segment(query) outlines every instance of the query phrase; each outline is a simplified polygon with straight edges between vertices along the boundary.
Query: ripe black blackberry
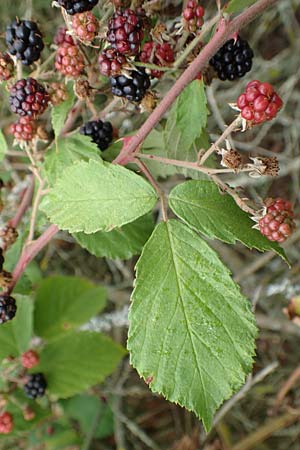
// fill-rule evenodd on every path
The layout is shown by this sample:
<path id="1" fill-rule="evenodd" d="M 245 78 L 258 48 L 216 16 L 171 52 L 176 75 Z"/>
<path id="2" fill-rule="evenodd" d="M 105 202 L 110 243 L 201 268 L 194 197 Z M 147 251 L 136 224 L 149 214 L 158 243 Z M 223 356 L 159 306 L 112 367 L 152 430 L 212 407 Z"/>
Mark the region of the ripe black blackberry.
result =
<path id="1" fill-rule="evenodd" d="M 50 98 L 49 94 L 46 92 L 45 88 L 34 79 L 30 77 L 29 78 L 20 80 L 15 83 L 10 90 L 10 94 L 9 101 L 12 112 L 24 116 L 36 117 L 44 112 L 48 105 Z"/>
<path id="2" fill-rule="evenodd" d="M 100 120 L 95 121 L 90 121 L 83 125 L 80 130 L 80 133 L 87 136 L 91 138 L 92 142 L 97 143 L 98 148 L 102 151 L 108 148 L 108 147 L 112 141 L 113 137 L 113 128 L 110 122 L 103 122 Z"/>
<path id="3" fill-rule="evenodd" d="M 239 77 L 243 77 L 246 73 L 250 71 L 252 66 L 252 59 L 254 55 L 247 41 L 242 39 L 239 36 L 235 39 L 231 39 L 224 44 L 214 56 L 209 63 L 216 71 L 220 80 L 224 81 L 227 79 L 231 81 Z"/>
<path id="4" fill-rule="evenodd" d="M 6 28 L 6 41 L 8 48 L 8 52 L 13 55 L 25 65 L 30 65 L 39 59 L 44 46 L 41 33 L 36 23 L 28 20 L 21 20 L 16 19 Z"/>
<path id="5" fill-rule="evenodd" d="M 30 398 L 35 399 L 44 395 L 47 387 L 47 382 L 44 375 L 40 373 L 29 374 L 29 378 L 28 382 L 24 385 L 24 391 L 26 396 Z"/>
<path id="6" fill-rule="evenodd" d="M 145 96 L 146 92 L 150 86 L 150 79 L 143 69 L 132 71 L 130 78 L 124 75 L 120 75 L 116 77 L 111 77 L 110 82 L 113 95 L 121 97 L 125 97 L 127 100 L 135 102 L 140 102 L 143 98 Z"/>
<path id="7" fill-rule="evenodd" d="M 14 298 L 8 295 L 2 294 L 0 296 L 0 324 L 2 324 L 11 320 L 15 317 L 17 309 L 16 302 Z"/>
<path id="8" fill-rule="evenodd" d="M 67 14 L 71 15 L 75 15 L 75 14 L 84 12 L 92 10 L 99 0 L 58 0 L 58 4 L 66 10 Z"/>

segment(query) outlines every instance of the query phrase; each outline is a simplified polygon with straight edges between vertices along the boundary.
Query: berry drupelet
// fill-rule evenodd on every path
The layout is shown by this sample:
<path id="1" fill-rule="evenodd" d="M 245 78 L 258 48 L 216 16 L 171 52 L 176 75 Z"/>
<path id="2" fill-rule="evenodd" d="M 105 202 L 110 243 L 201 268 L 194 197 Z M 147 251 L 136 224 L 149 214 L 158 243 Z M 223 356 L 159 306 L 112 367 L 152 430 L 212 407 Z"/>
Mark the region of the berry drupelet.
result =
<path id="1" fill-rule="evenodd" d="M 100 120 L 92 121 L 88 122 L 81 127 L 80 133 L 87 136 L 91 138 L 92 142 L 97 143 L 98 148 L 102 151 L 108 148 L 113 139 L 113 128 L 110 122 L 103 122 Z"/>
<path id="2" fill-rule="evenodd" d="M 5 412 L 0 415 L 0 434 L 8 434 L 12 432 L 13 428 L 13 417 L 9 412 Z"/>
<path id="3" fill-rule="evenodd" d="M 44 46 L 41 33 L 36 23 L 32 21 L 26 20 L 14 20 L 12 24 L 7 27 L 6 34 L 6 41 L 8 48 L 8 52 L 13 55 L 25 65 L 30 65 L 39 59 Z"/>
<path id="4" fill-rule="evenodd" d="M 29 378 L 28 382 L 24 385 L 24 391 L 26 396 L 32 399 L 36 399 L 36 398 L 44 396 L 47 386 L 47 382 L 43 374 L 41 373 L 35 373 L 30 375 L 29 374 Z"/>
<path id="5" fill-rule="evenodd" d="M 99 0 L 57 0 L 59 5 L 64 8 L 69 15 L 74 15 L 78 13 L 81 13 L 92 10 L 97 4 Z"/>
<path id="6" fill-rule="evenodd" d="M 15 317 L 17 310 L 16 302 L 14 298 L 10 296 L 5 294 L 1 294 L 0 297 L 0 324 L 6 323 L 7 322 L 11 320 Z"/>
<path id="7" fill-rule="evenodd" d="M 18 121 L 10 126 L 10 133 L 14 136 L 17 141 L 23 141 L 28 142 L 33 140 L 36 135 L 37 131 L 37 126 L 36 122 L 31 118 L 33 117 L 26 116 L 24 117 L 20 117 Z"/>
<path id="8" fill-rule="evenodd" d="M 134 70 L 129 77 L 122 75 L 115 77 L 110 77 L 110 82 L 113 95 L 126 98 L 128 100 L 134 102 L 139 102 L 142 100 L 150 86 L 150 80 L 148 75 L 142 70 Z"/>
<path id="9" fill-rule="evenodd" d="M 253 80 L 247 84 L 245 92 L 240 95 L 237 100 L 237 106 L 241 112 L 241 116 L 245 119 L 252 125 L 259 124 L 273 119 L 281 108 L 283 104 L 281 99 L 270 84 L 266 82 L 261 82 L 257 80 Z"/>
<path id="10" fill-rule="evenodd" d="M 270 198 L 265 201 L 265 210 L 263 215 L 258 221 L 258 227 L 261 233 L 265 236 L 271 241 L 275 241 L 280 243 L 285 241 L 293 232 L 295 228 L 294 215 L 291 203 L 281 198 L 274 199 Z"/>
<path id="11" fill-rule="evenodd" d="M 21 116 L 26 116 L 35 117 L 43 113 L 47 107 L 49 102 L 49 95 L 46 91 L 45 88 L 34 79 L 30 77 L 29 78 L 20 80 L 15 83 L 12 87 L 10 91 L 10 95 L 9 99 L 10 105 L 12 112 L 20 115 Z"/>
<path id="12" fill-rule="evenodd" d="M 216 71 L 219 79 L 223 81 L 228 80 L 232 81 L 243 76 L 251 70 L 252 64 L 253 52 L 246 40 L 242 39 L 239 36 L 235 39 L 231 39 L 224 44 L 214 56 L 209 63 Z"/>
<path id="13" fill-rule="evenodd" d="M 197 30 L 201 28 L 204 22 L 203 18 L 205 11 L 203 7 L 198 4 L 198 1 L 194 0 L 189 0 L 186 5 L 182 13 L 183 26 L 185 30 L 191 33 L 195 33 Z"/>
<path id="14" fill-rule="evenodd" d="M 122 69 L 126 64 L 126 57 L 117 50 L 113 48 L 107 48 L 102 51 L 99 56 L 98 61 L 101 74 L 108 77 L 117 75 L 121 73 Z"/>
<path id="15" fill-rule="evenodd" d="M 74 15 L 72 19 L 72 28 L 74 33 L 77 38 L 86 43 L 92 42 L 94 40 L 98 33 L 99 28 L 99 24 L 97 19 L 90 11 L 83 13 Z"/>
<path id="16" fill-rule="evenodd" d="M 14 71 L 14 65 L 12 60 L 8 53 L 0 53 L 0 81 L 6 81 L 10 79 L 13 75 Z"/>
<path id="17" fill-rule="evenodd" d="M 114 14 L 109 21 L 108 26 L 107 39 L 109 43 L 123 55 L 136 55 L 140 49 L 141 42 L 144 36 L 143 23 L 145 16 L 144 10 L 140 9 L 138 12 L 128 9 L 123 10 L 119 9 Z"/>
<path id="18" fill-rule="evenodd" d="M 79 47 L 65 43 L 57 48 L 55 63 L 55 68 L 60 72 L 67 77 L 75 79 L 79 77 L 82 73 L 85 67 L 83 55 L 81 53 Z"/>
<path id="19" fill-rule="evenodd" d="M 39 355 L 33 350 L 28 350 L 28 351 L 22 354 L 21 359 L 22 366 L 25 368 L 30 369 L 34 367 L 39 364 Z"/>
<path id="20" fill-rule="evenodd" d="M 71 35 L 66 32 L 68 31 L 66 27 L 59 27 L 55 36 L 54 37 L 54 44 L 58 45 L 59 46 L 66 43 L 71 45 L 75 45 L 75 43 Z"/>
<path id="21" fill-rule="evenodd" d="M 140 56 L 140 60 L 145 63 L 152 63 L 163 67 L 169 65 L 174 62 L 175 58 L 174 57 L 174 52 L 172 48 L 169 43 L 155 43 L 154 41 L 150 41 L 145 43 L 142 49 Z M 155 70 L 151 70 L 151 76 L 154 77 L 159 78 L 163 75 L 164 71 Z"/>

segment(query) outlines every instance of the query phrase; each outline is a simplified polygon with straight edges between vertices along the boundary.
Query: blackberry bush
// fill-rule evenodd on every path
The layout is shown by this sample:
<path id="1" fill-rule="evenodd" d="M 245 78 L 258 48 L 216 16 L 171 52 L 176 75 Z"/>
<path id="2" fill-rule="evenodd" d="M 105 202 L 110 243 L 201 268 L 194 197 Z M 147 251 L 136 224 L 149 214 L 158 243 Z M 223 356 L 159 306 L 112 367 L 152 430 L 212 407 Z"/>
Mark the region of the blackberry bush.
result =
<path id="1" fill-rule="evenodd" d="M 32 117 L 28 116 L 24 116 L 26 117 L 20 117 L 18 121 L 10 126 L 10 133 L 14 136 L 17 141 L 23 141 L 28 142 L 33 140 L 36 135 L 37 129 L 37 125 L 35 121 Z"/>
<path id="2" fill-rule="evenodd" d="M 252 69 L 252 59 L 254 55 L 247 41 L 238 36 L 237 38 L 228 40 L 214 56 L 209 63 L 216 71 L 219 79 L 223 81 L 228 80 L 232 81 L 243 76 Z"/>
<path id="3" fill-rule="evenodd" d="M 84 12 L 86 13 L 77 14 L 73 16 L 72 21 L 72 28 L 75 35 L 77 37 L 84 42 L 92 42 L 98 34 L 99 27 L 97 18 L 90 12 Z"/>
<path id="4" fill-rule="evenodd" d="M 81 127 L 80 133 L 87 136 L 91 138 L 92 142 L 96 143 L 99 149 L 102 151 L 108 148 L 108 147 L 112 141 L 113 137 L 113 128 L 110 122 L 103 122 L 100 120 L 96 120 L 88 122 Z"/>
<path id="5" fill-rule="evenodd" d="M 44 46 L 42 35 L 36 23 L 28 20 L 15 20 L 7 27 L 6 34 L 6 41 L 9 53 L 14 56 L 25 65 L 30 65 L 39 59 Z"/>

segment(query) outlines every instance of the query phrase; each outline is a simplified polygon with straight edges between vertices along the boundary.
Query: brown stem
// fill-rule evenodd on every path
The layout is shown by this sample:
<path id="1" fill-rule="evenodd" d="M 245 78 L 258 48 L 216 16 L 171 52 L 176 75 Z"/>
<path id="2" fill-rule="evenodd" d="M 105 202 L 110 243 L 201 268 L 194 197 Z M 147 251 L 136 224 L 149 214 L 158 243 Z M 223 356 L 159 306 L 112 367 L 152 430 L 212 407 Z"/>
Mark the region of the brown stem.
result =
<path id="1" fill-rule="evenodd" d="M 279 0 L 258 0 L 255 4 L 248 8 L 234 19 L 228 22 L 223 19 L 211 40 L 206 45 L 195 59 L 176 82 L 161 102 L 151 114 L 137 133 L 122 150 L 114 162 L 123 165 L 127 164 L 130 160 L 132 155 L 160 120 L 182 91 L 197 75 L 206 65 L 210 59 L 233 33 L 240 30 L 244 26 L 253 20 L 267 8 L 276 3 Z"/>
<path id="2" fill-rule="evenodd" d="M 75 122 L 83 107 L 84 103 L 82 100 L 77 100 L 77 101 L 71 110 L 62 130 L 61 131 L 61 136 L 65 136 L 72 128 Z"/>
<path id="3" fill-rule="evenodd" d="M 13 228 L 17 228 L 27 210 L 31 204 L 32 202 L 34 190 L 35 183 L 35 179 L 33 175 L 32 174 L 30 181 L 30 183 L 25 192 L 22 198 L 21 202 L 15 215 L 8 223 L 8 227 L 9 226 Z"/>
<path id="4" fill-rule="evenodd" d="M 12 282 L 9 288 L 8 293 L 12 292 L 13 289 L 28 265 L 35 257 L 51 240 L 55 236 L 59 230 L 56 225 L 52 224 L 44 232 L 37 240 L 33 242 L 29 245 L 24 247 L 20 258 L 14 270 Z"/>
<path id="5" fill-rule="evenodd" d="M 165 194 L 164 192 L 159 186 L 149 170 L 141 160 L 135 159 L 134 161 L 139 167 L 149 181 L 156 191 L 160 198 L 161 202 L 162 216 L 165 223 L 168 219 L 167 214 L 167 208 Z"/>

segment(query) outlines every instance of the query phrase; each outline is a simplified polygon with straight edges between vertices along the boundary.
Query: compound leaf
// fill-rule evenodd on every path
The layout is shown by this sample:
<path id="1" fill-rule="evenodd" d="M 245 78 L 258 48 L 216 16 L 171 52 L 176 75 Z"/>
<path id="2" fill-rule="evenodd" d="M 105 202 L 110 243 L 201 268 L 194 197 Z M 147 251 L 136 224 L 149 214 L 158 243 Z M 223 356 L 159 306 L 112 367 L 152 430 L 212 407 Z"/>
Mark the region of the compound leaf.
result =
<path id="1" fill-rule="evenodd" d="M 66 398 L 83 391 L 93 385 L 101 382 L 114 371 L 123 356 L 126 353 L 124 349 L 107 337 L 95 332 L 82 331 L 68 334 L 47 344 L 42 351 L 41 355 L 41 359 L 38 369 L 44 373 L 47 379 L 49 392 L 54 395 L 61 398 Z"/>
<path id="2" fill-rule="evenodd" d="M 44 338 L 54 338 L 71 330 L 86 322 L 97 313 L 101 311 L 104 307 L 106 302 L 106 297 L 105 290 L 100 286 L 96 286 L 87 280 L 76 277 L 66 276 L 53 276 L 45 279 L 40 283 L 36 293 L 34 318 L 35 330 L 38 335 Z"/>
<path id="3" fill-rule="evenodd" d="M 202 419 L 206 429 L 210 429 L 214 412 L 224 400 L 230 397 L 243 383 L 252 366 L 255 345 L 256 327 L 250 304 L 230 277 L 230 272 L 219 259 L 215 252 L 193 231 L 185 225 L 176 220 L 158 225 L 145 247 L 137 265 L 137 274 L 130 312 L 130 323 L 128 345 L 132 364 L 147 381 L 154 392 L 162 393 L 168 400 L 175 402 L 193 411 Z"/>
<path id="4" fill-rule="evenodd" d="M 154 222 L 152 216 L 148 214 L 120 228 L 107 232 L 101 231 L 92 234 L 76 233 L 73 235 L 80 245 L 94 255 L 98 257 L 105 257 L 113 259 L 119 258 L 122 259 L 128 259 L 137 254 L 140 254 L 144 245 L 152 233 L 154 226 Z"/>
<path id="5" fill-rule="evenodd" d="M 123 167 L 107 163 L 100 163 L 91 159 L 88 163 L 82 161 L 67 168 L 42 203 L 42 209 L 53 223 L 63 230 L 74 232 L 94 233 L 100 230 L 109 231 L 133 221 L 139 217 L 144 215 L 153 208 L 158 197 L 151 185 L 140 176 Z"/>
<path id="6" fill-rule="evenodd" d="M 215 183 L 207 181 L 197 181 L 191 180 L 176 186 L 172 191 L 169 198 L 170 206 L 177 216 L 196 230 L 211 238 L 217 238 L 224 242 L 233 244 L 237 241 L 241 242 L 249 248 L 254 248 L 260 251 L 266 251 L 273 250 L 284 259 L 286 259 L 284 250 L 276 243 L 270 241 L 257 230 L 253 228 L 254 223 L 246 212 L 242 211 L 237 205 L 232 197 L 227 194 L 221 194 Z"/>

